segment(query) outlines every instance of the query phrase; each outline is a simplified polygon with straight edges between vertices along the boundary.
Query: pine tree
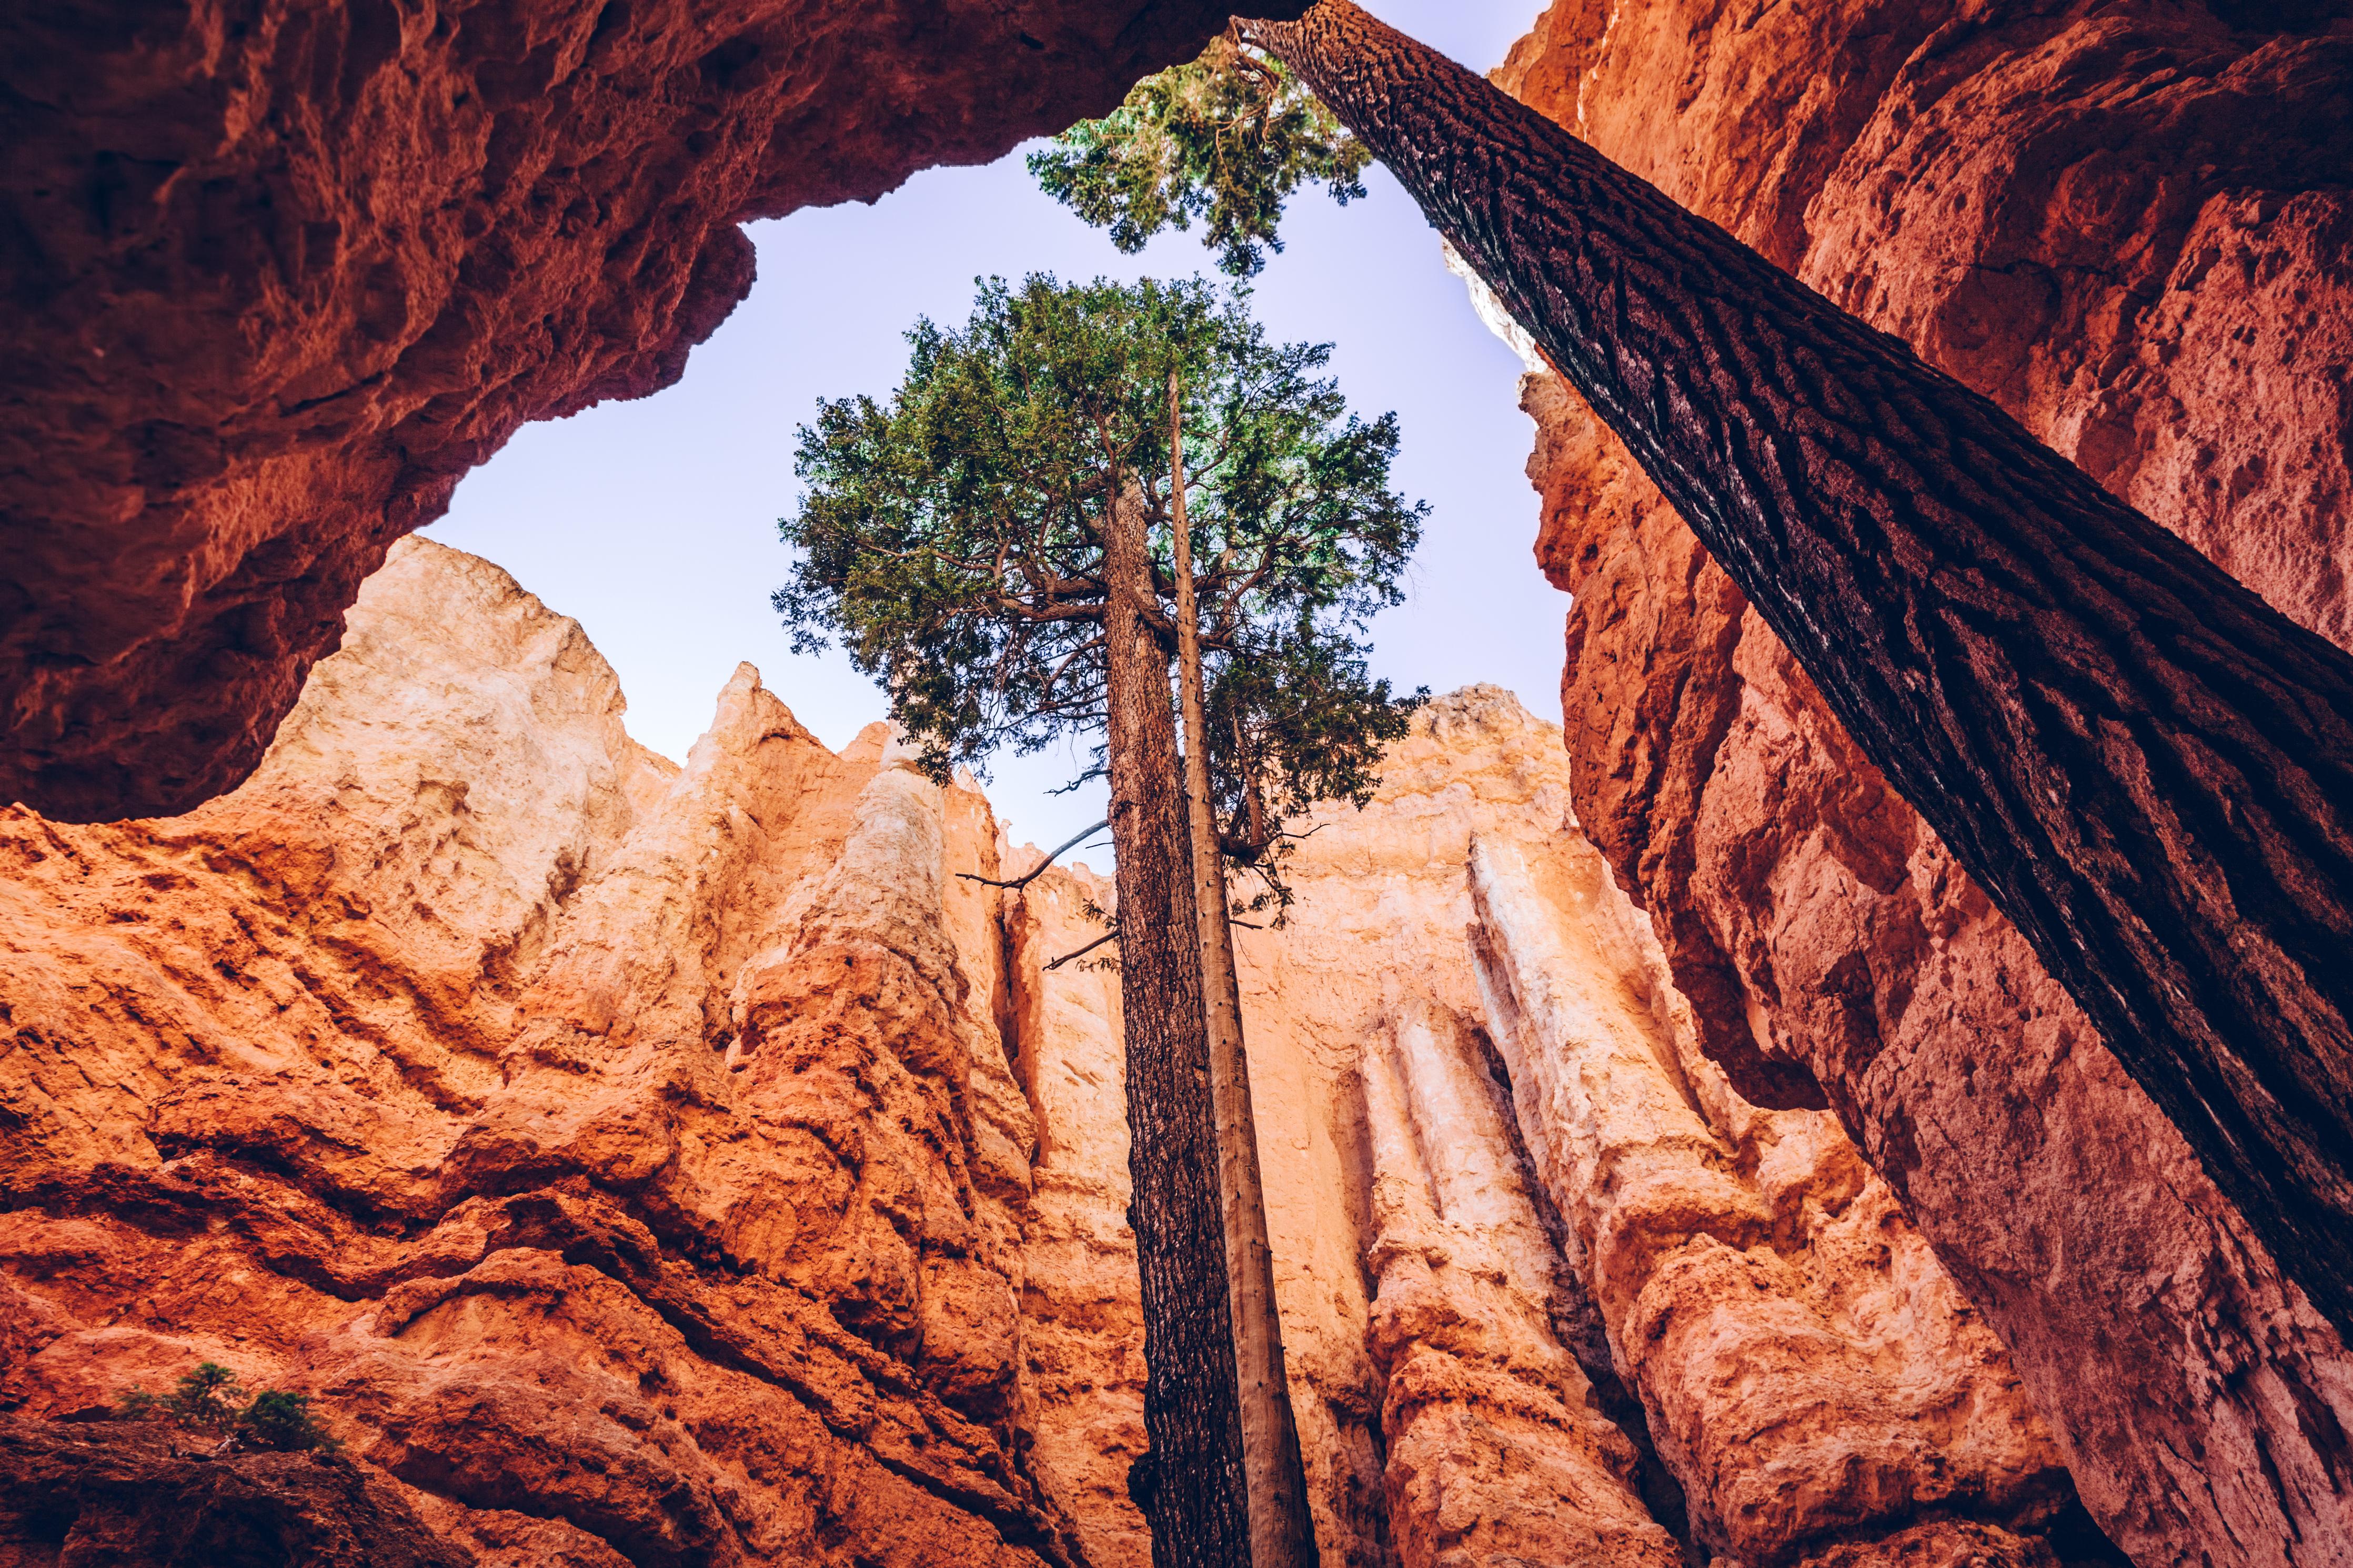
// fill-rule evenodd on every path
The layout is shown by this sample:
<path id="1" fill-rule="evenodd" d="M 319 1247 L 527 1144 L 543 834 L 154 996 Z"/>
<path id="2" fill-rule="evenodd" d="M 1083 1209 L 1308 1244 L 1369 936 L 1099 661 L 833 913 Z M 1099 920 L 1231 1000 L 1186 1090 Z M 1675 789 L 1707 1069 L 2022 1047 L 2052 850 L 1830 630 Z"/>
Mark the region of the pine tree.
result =
<path id="1" fill-rule="evenodd" d="M 1209 763 L 1238 850 L 1272 867 L 1281 835 L 1263 825 L 1319 783 L 1355 781 L 1410 705 L 1364 674 L 1363 624 L 1390 603 L 1423 514 L 1388 489 L 1397 422 L 1355 418 L 1324 369 L 1329 346 L 1270 343 L 1243 304 L 1200 283 L 1061 286 L 1044 276 L 986 283 L 962 331 L 917 322 L 906 376 L 892 398 L 828 401 L 800 435 L 804 505 L 780 529 L 797 553 L 792 581 L 774 596 L 801 650 L 835 639 L 889 691 L 892 714 L 936 775 L 1006 746 L 1034 751 L 1064 735 L 1102 733 L 1097 769 L 1110 777 L 1134 1204 L 1146 1331 L 1148 1454 L 1130 1480 L 1163 1565 L 1249 1562 L 1250 1515 L 1195 882 L 1172 700 L 1172 663 L 1179 646 L 1172 437 L 1181 428 L 1190 460 L 1184 510 L 1195 640 L 1224 684 L 1228 725 L 1194 742 Z M 1229 672 L 1248 669 L 1273 681 L 1279 697 Z"/>
<path id="2" fill-rule="evenodd" d="M 116 1414 L 124 1420 L 167 1422 L 180 1429 L 223 1437 L 247 1451 L 335 1451 L 342 1445 L 320 1425 L 311 1408 L 310 1395 L 266 1388 L 240 1405 L 238 1400 L 247 1392 L 233 1371 L 217 1363 L 204 1362 L 179 1378 L 172 1394 L 161 1395 L 134 1389 L 117 1400 Z"/>

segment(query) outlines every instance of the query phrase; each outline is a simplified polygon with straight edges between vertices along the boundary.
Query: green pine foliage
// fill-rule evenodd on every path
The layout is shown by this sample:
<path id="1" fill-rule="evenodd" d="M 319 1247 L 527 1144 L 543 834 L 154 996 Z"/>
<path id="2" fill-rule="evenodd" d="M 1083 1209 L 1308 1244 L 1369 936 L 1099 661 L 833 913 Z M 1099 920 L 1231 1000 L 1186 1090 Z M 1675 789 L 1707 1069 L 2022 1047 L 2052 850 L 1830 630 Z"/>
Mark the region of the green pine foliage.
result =
<path id="1" fill-rule="evenodd" d="M 238 1414 L 236 1429 L 242 1446 L 276 1451 L 333 1450 L 341 1446 L 318 1422 L 311 1411 L 310 1396 L 275 1389 L 262 1391 Z"/>
<path id="2" fill-rule="evenodd" d="M 232 1370 L 206 1361 L 179 1378 L 173 1392 L 160 1395 L 144 1391 L 132 1391 L 117 1400 L 116 1414 L 123 1420 L 166 1422 L 182 1430 L 228 1439 L 237 1447 L 251 1450 L 292 1451 L 332 1451 L 341 1445 L 316 1422 L 307 1395 L 269 1388 L 245 1399 L 246 1391 Z"/>
<path id="3" fill-rule="evenodd" d="M 1282 63 L 1241 47 L 1230 34 L 1218 38 L 1196 61 L 1160 72 L 1138 84 L 1110 116 L 1077 125 L 1028 161 L 1041 187 L 1093 226 L 1105 228 L 1119 249 L 1133 254 L 1166 227 L 1188 230 L 1196 218 L 1206 222 L 1205 243 L 1219 254 L 1220 269 L 1240 279 L 1262 268 L 1265 249 L 1282 250 L 1278 226 L 1286 199 L 1303 184 L 1320 181 L 1341 205 L 1366 195 L 1361 177 L 1370 153 Z"/>
<path id="4" fill-rule="evenodd" d="M 1293 900 L 1282 868 L 1303 835 L 1295 826 L 1319 803 L 1341 801 L 1361 809 L 1380 783 L 1377 765 L 1386 746 L 1406 734 L 1411 712 L 1427 699 L 1427 688 L 1398 699 L 1384 682 L 1368 680 L 1361 649 L 1345 640 L 1309 636 L 1288 637 L 1271 627 L 1267 652 L 1259 657 L 1221 661 L 1208 683 L 1205 709 L 1213 743 L 1211 779 L 1224 853 L 1229 865 L 1257 882 L 1253 892 L 1234 901 L 1238 915 L 1269 911 L 1279 926 Z"/>
<path id="5" fill-rule="evenodd" d="M 892 711 L 936 777 L 1005 746 L 1031 752 L 1065 735 L 1099 732 L 1104 721 L 1103 528 L 1114 491 L 1132 485 L 1147 522 L 1157 591 L 1155 628 L 1172 655 L 1175 637 L 1167 383 L 1173 367 L 1183 390 L 1188 517 L 1206 671 L 1216 705 L 1210 760 L 1229 855 L 1271 872 L 1285 823 L 1315 799 L 1366 799 L 1380 748 L 1399 733 L 1415 701 L 1365 673 L 1364 624 L 1402 596 L 1398 584 L 1426 512 L 1388 487 L 1398 432 L 1394 416 L 1360 419 L 1323 371 L 1329 346 L 1270 342 L 1240 292 L 1222 294 L 1205 282 L 1063 285 L 1040 274 L 1017 287 L 987 280 L 962 330 L 918 321 L 905 379 L 887 403 L 865 396 L 826 402 L 798 437 L 804 505 L 779 526 L 795 556 L 793 579 L 773 597 L 802 652 L 838 641 L 890 693 Z"/>
<path id="6" fill-rule="evenodd" d="M 166 1420 L 181 1429 L 220 1436 L 232 1430 L 240 1408 L 236 1403 L 244 1391 L 233 1371 L 206 1361 L 179 1378 L 173 1392 L 161 1395 L 133 1390 L 118 1400 L 118 1413 L 126 1420 Z"/>

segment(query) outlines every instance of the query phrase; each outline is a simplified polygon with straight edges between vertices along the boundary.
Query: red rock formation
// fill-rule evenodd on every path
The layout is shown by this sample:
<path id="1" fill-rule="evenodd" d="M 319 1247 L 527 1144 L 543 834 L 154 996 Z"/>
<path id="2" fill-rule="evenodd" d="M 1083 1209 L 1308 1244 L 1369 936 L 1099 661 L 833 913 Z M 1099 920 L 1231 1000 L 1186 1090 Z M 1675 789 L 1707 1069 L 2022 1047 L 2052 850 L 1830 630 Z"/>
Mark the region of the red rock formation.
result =
<path id="1" fill-rule="evenodd" d="M 1322 1542 L 1368 1535 L 1349 1515 L 1363 1390 L 1377 1393 L 1387 1536 L 1408 1563 L 1656 1560 L 1662 1533 L 1640 1528 L 1643 1513 L 1683 1526 L 1596 1415 L 1646 1431 L 1688 1499 L 1689 1535 L 1754 1567 L 1805 1561 L 1841 1539 L 1886 1547 L 1852 1562 L 1904 1563 L 1901 1537 L 1940 1511 L 2007 1544 L 1989 1563 L 2036 1563 L 2070 1494 L 2058 1456 L 2001 1350 L 1830 1116 L 1755 1110 L 1711 1082 L 1654 942 L 1568 814 L 1569 760 L 1507 693 L 1476 687 L 1433 701 L 1388 756 L 1372 805 L 1325 813 L 1288 868 L 1296 896 L 1288 930 L 1241 933 L 1245 1008 L 1284 1326 Z M 1509 1064 L 1514 1137 L 1478 1101 L 1463 1021 L 1477 1019 Z M 1525 896 L 1499 900 L 1478 884 L 1474 844 L 1535 868 Z M 1529 1233 L 1538 1201 L 1553 1213 L 1548 1279 Z M 1482 952 L 1506 955 L 1503 987 Z"/>
<path id="2" fill-rule="evenodd" d="M 1678 1543 L 1644 1504 L 1637 1479 L 1641 1460 L 1632 1441 L 1607 1418 L 1556 1325 L 1572 1315 L 1560 1261 L 1492 1094 L 1479 1040 L 1452 1013 L 1414 997 L 1399 1006 L 1391 1039 L 1367 1043 L 1363 1079 L 1373 1177 L 1370 1207 L 1375 1228 L 1366 1261 L 1377 1275 L 1367 1339 L 1385 1389 L 1382 1415 L 1389 1524 L 1405 1568 L 1583 1562 L 1675 1568 L 1683 1561 Z"/>
<path id="3" fill-rule="evenodd" d="M 878 725 L 836 757 L 743 669 L 682 769 L 629 742 L 613 675 L 578 633 L 485 563 L 414 540 L 395 549 L 252 780 L 186 817 L 75 827 L 11 809 L 0 829 L 0 1403 L 28 1421 L 0 1438 L 0 1531 L 124 1541 L 127 1565 L 173 1561 L 125 1489 L 188 1500 L 172 1515 L 283 1518 L 332 1552 L 356 1530 L 426 1534 L 504 1568 L 810 1562 L 1145 1563 L 1150 1552 L 1125 1478 L 1142 1446 L 1142 1350 L 1114 973 L 1046 962 L 1092 939 L 1103 880 L 1057 869 L 1012 900 L 951 873 L 997 867 L 996 828 L 979 795 L 921 780 Z M 2041 1533 L 2068 1485 L 2002 1354 L 1827 1115 L 1743 1108 L 1709 1079 L 1649 931 L 1575 833 L 1560 738 L 1501 693 L 1473 689 L 1430 706 L 1365 812 L 1335 811 L 1294 858 L 1292 925 L 1247 934 L 1241 959 L 1289 1361 L 1324 1561 L 1376 1568 L 1589 1557 L 1667 1568 L 1690 1530 L 1763 1567 L 1806 1561 L 2044 1563 Z M 312 1396 L 349 1462 L 287 1458 L 199 1474 L 87 1423 L 203 1360 Z M 1474 948 L 1504 956 L 1517 1098 L 1493 1076 Z M 1465 881 L 1472 846 L 1535 859 L 1524 895 Z M 70 1471 L 71 1510 L 16 1507 Z"/>
<path id="4" fill-rule="evenodd" d="M 1614 1363 L 1642 1395 L 1661 1455 L 1684 1486 L 1697 1542 L 1755 1568 L 1796 1563 L 1843 1542 L 1856 1563 L 1902 1563 L 1924 1519 L 1979 1529 L 1987 1564 L 2020 1568 L 2043 1562 L 2044 1534 L 2073 1500 L 2056 1451 L 2001 1350 L 1831 1115 L 1809 1110 L 1762 1111 L 1740 1099 L 1696 1048 L 1688 1004 L 1672 988 L 1647 925 L 1610 881 L 1598 851 L 1578 840 L 1533 861 L 1506 837 L 1482 837 L 1470 852 L 1473 939 L 1485 1017 L 1510 1075 L 1520 1125 L 1607 1333 Z"/>
<path id="5" fill-rule="evenodd" d="M 2141 1563 L 2319 1563 L 2353 1553 L 2353 1364 L 2018 937 L 1839 730 L 1816 691 L 1608 433 L 1554 377 L 1526 385 L 1540 431 L 1530 474 L 1546 498 L 1539 560 L 1575 595 L 1563 691 L 1580 817 L 1652 915 L 1711 1054 L 1802 1063 L 2014 1354 L 2094 1512 Z M 2344 578 L 2353 561 L 2353 204 L 2342 189 L 2353 24 L 2314 5 L 2253 32 L 2254 9 L 2180 5 L 1736 7 L 1558 1 L 1498 77 L 1510 89 L 2003 405 L 2112 489 L 2229 567 L 2285 613 L 2343 643 L 2353 635 Z"/>
<path id="6" fill-rule="evenodd" d="M 1031 1115 L 1003 1057 L 993 894 L 947 872 L 995 864 L 986 803 L 888 765 L 879 733 L 839 759 L 811 740 L 744 668 L 682 771 L 628 741 L 613 675 L 579 634 L 483 562 L 412 541 L 362 595 L 343 651 L 324 663 L 248 785 L 187 818 L 74 829 L 15 810 L 0 825 L 7 1046 L 0 1054 L 0 1321 L 9 1324 L 4 1396 L 27 1416 L 85 1416 L 203 1358 L 316 1398 L 350 1455 L 393 1478 L 433 1530 L 500 1561 L 610 1564 L 868 1560 L 1008 1564 L 1072 1559 L 1067 1519 L 1041 1500 L 1018 1446 L 1021 1217 L 1028 1205 Z"/>
<path id="7" fill-rule="evenodd" d="M 817 0 L 500 0 L 452 8 L 373 0 L 325 7 L 273 0 L 164 6 L 11 7 L 0 21 L 6 368 L 0 370 L 0 500 L 9 567 L 0 584 L 0 795 L 72 821 L 186 809 L 239 782 L 258 762 L 312 662 L 336 646 L 344 609 L 394 541 L 441 512 L 458 479 L 525 423 L 666 386 L 753 281 L 744 220 L 878 195 L 922 166 L 980 160 L 1111 105 L 1138 75 L 1191 55 L 1224 17 L 1210 6 L 1072 0 L 1018 7 Z"/>
<path id="8" fill-rule="evenodd" d="M 1130 1194 L 1118 977 L 1103 967 L 1044 967 L 1101 938 L 1104 924 L 1085 911 L 1113 903 L 1112 887 L 1082 866 L 1050 871 L 1015 900 L 1008 919 L 1018 1072 L 1037 1115 L 1037 1152 L 1031 1170 L 1032 1205 L 1024 1258 L 1024 1342 L 1028 1391 L 1038 1405 L 1032 1464 L 1044 1489 L 1072 1516 L 1092 1568 L 1150 1568 L 1151 1546 L 1146 1522 L 1127 1494 L 1128 1468 L 1149 1447 L 1144 1426 L 1143 1310 L 1133 1233 L 1124 1220 Z"/>

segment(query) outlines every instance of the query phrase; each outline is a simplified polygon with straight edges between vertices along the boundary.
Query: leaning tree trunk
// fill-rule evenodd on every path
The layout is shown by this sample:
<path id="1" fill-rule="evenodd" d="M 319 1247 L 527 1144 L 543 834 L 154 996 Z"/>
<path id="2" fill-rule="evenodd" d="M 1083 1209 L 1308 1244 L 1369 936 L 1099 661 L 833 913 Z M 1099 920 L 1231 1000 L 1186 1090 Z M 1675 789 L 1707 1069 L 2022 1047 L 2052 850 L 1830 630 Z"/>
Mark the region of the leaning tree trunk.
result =
<path id="1" fill-rule="evenodd" d="M 1174 371 L 1170 378 L 1172 522 L 1180 694 L 1185 738 L 1184 773 L 1210 1069 L 1249 1507 L 1251 1568 L 1311 1568 L 1317 1560 L 1300 1446 L 1289 1396 L 1262 1187 L 1222 853 L 1211 798 L 1202 668 L 1186 507 L 1180 385 Z"/>
<path id="2" fill-rule="evenodd" d="M 1130 1491 L 1150 1524 L 1155 1568 L 1230 1568 L 1249 1561 L 1249 1510 L 1240 1429 L 1190 852 L 1181 806 L 1167 658 L 1139 613 L 1151 589 L 1140 495 L 1123 484 L 1109 512 L 1104 554 L 1110 826 L 1113 831 L 1133 1198 L 1128 1215 L 1136 1238 L 1145 1334 L 1145 1429 L 1150 1449 L 1130 1479 Z"/>
<path id="3" fill-rule="evenodd" d="M 1849 731 L 2032 944 L 2316 1304 L 2344 1332 L 2353 1324 L 2353 658 L 2281 616 L 2193 550 L 2102 489 L 2003 413 L 1482 79 L 1341 0 L 1324 0 L 1297 23 L 1247 23 L 1249 36 L 1293 68 L 1394 174 L 1631 451 L 1814 680 Z"/>

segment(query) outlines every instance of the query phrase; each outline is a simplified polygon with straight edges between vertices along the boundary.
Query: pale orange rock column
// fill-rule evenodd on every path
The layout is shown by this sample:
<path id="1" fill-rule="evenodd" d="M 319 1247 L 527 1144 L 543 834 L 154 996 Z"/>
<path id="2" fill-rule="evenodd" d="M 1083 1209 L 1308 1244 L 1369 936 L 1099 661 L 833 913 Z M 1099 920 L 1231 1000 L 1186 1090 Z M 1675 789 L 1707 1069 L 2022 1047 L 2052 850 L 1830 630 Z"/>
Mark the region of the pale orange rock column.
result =
<path id="1" fill-rule="evenodd" d="M 1946 1513 L 1978 1528 L 1990 1562 L 2026 1567 L 2047 1560 L 2034 1532 L 2071 1495 L 2058 1454 L 1991 1332 L 1981 1323 L 1841 1131 L 1825 1112 L 1761 1112 L 1737 1098 L 1691 1045 L 1687 1009 L 1669 986 L 1645 924 L 1609 881 L 1598 852 L 1578 842 L 1534 865 L 1514 845 L 1481 841 L 1471 851 L 1470 879 L 1479 922 L 1473 940 L 1490 1030 L 1510 1069 L 1517 1112 L 1541 1175 L 1569 1230 L 1620 1368 L 1642 1395 L 1662 1456 L 1684 1486 L 1701 1543 L 1756 1565 L 1796 1563 L 1834 1540 L 1872 1541 Z M 1892 1540 L 1883 1552 L 1847 1562 L 1904 1562 Z"/>

